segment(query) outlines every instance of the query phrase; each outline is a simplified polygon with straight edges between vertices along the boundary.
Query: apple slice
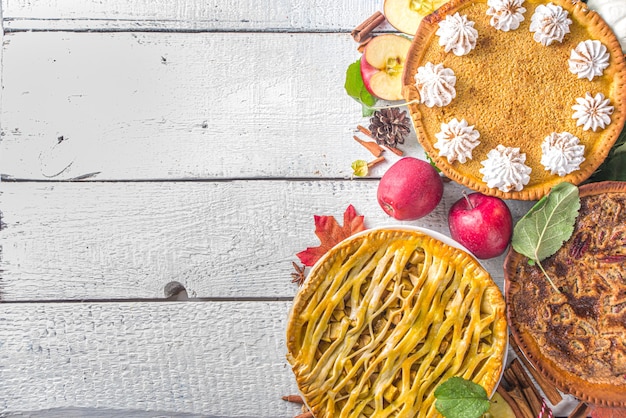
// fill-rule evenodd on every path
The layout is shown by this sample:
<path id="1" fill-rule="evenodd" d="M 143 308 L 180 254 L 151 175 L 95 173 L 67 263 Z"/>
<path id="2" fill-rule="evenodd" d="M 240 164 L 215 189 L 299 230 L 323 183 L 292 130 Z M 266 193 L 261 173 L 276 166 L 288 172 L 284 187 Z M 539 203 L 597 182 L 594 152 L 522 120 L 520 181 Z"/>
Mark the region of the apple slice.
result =
<path id="1" fill-rule="evenodd" d="M 377 36 L 367 43 L 361 61 L 361 73 L 365 87 L 371 94 L 381 99 L 393 101 L 398 100 L 402 100 L 402 75 L 407 54 L 411 44 L 411 41 L 403 36 L 392 34 L 386 34 Z"/>
<path id="2" fill-rule="evenodd" d="M 484 415 L 489 417 L 506 418 L 515 418 L 516 416 L 513 410 L 506 400 L 501 396 L 499 392 L 497 392 L 492 395 L 489 411 Z"/>
<path id="3" fill-rule="evenodd" d="M 374 74 L 375 73 L 380 71 L 376 68 L 370 65 L 366 60 L 364 54 L 360 61 L 360 69 L 362 78 L 366 87 L 370 93 L 372 93 L 370 90 L 369 85 L 369 81 Z"/>
<path id="4" fill-rule="evenodd" d="M 384 14 L 388 22 L 399 31 L 411 35 L 415 34 L 420 23 L 423 18 L 433 12 L 449 0 L 384 0 Z"/>

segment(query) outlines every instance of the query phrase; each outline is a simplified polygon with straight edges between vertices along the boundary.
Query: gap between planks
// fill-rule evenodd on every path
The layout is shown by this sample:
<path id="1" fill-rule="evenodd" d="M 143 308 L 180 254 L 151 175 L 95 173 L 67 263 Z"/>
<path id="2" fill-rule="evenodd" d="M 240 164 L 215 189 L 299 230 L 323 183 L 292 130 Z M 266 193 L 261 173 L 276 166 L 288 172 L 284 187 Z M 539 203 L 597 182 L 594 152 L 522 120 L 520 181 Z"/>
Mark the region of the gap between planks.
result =
<path id="1" fill-rule="evenodd" d="M 199 33 L 222 33 L 226 34 L 230 33 L 237 34 L 241 33 L 250 34 L 351 34 L 353 29 L 344 28 L 336 29 L 326 29 L 312 30 L 308 28 L 289 28 L 271 27 L 260 29 L 239 29 L 229 28 L 225 29 L 215 28 L 167 28 L 167 22 L 147 22 L 151 26 L 138 28 L 132 25 L 124 26 L 110 26 L 102 25 L 98 26 L 94 29 L 89 27 L 89 20 L 71 20 L 72 23 L 77 22 L 78 27 L 74 28 L 61 25 L 59 27 L 29 28 L 25 25 L 12 28 L 11 23 L 16 22 L 29 22 L 16 19 L 5 19 L 4 23 L 9 25 L 4 27 L 4 34 L 47 32 L 90 33 L 164 33 L 194 34 Z M 397 30 L 388 29 L 372 31 L 376 34 L 389 34 L 387 33 L 399 34 Z M 46 20 L 46 23 L 65 22 L 69 22 L 66 20 L 52 20 Z M 127 21 L 130 23 L 138 23 L 133 21 Z"/>
<path id="2" fill-rule="evenodd" d="M 259 302 L 289 302 L 293 301 L 293 297 L 283 297 L 279 296 L 277 297 L 212 297 L 190 298 L 135 298 L 125 299 L 121 298 L 101 299 L 67 299 L 21 300 L 8 300 L 6 301 L 0 300 L 1 304 L 54 304 L 61 303 L 65 304 L 108 303 L 169 303 L 188 302 L 193 303 L 198 302 L 209 303 L 211 302 L 220 303 Z"/>
<path id="3" fill-rule="evenodd" d="M 167 183 L 190 182 L 215 182 L 213 183 L 256 181 L 295 182 L 325 181 L 329 182 L 346 181 L 362 181 L 364 182 L 380 180 L 380 176 L 358 177 L 342 176 L 344 177 L 315 177 L 311 176 L 293 177 L 264 177 L 256 176 L 250 177 L 200 178 L 185 177 L 177 178 L 126 179 L 97 179 L 97 173 L 89 173 L 77 177 L 66 179 L 41 179 L 19 178 L 4 174 L 0 174 L 0 181 L 8 183 L 82 183 L 86 182 L 93 183 Z"/>

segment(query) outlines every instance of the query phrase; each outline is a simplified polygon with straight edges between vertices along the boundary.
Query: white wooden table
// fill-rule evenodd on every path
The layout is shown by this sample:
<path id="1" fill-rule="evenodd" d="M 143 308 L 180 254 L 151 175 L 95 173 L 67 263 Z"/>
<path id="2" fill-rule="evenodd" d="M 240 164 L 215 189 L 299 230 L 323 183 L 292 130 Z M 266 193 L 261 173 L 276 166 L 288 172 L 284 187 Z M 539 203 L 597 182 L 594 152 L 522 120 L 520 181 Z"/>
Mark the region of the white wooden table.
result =
<path id="1" fill-rule="evenodd" d="M 314 234 L 313 214 L 340 216 L 350 203 L 365 217 L 367 227 L 401 223 L 386 217 L 375 200 L 379 176 L 398 158 L 392 154 L 366 178 L 351 179 L 351 161 L 372 156 L 352 139 L 357 124 L 367 124 L 358 105 L 343 92 L 345 69 L 360 56 L 349 31 L 382 6 L 380 0 L 236 0 L 38 0 L 2 0 L 2 94 L 0 116 L 0 211 L 0 415 L 290 417 L 301 410 L 280 397 L 297 391 L 285 354 L 285 326 L 292 299 L 297 289 L 290 276 L 297 251 L 319 244 Z M 409 223 L 448 234 L 446 212 L 464 188 L 448 182 L 441 205 L 429 216 Z M 402 148 L 406 155 L 424 158 L 413 132 Z M 502 286 L 502 256 L 484 263 Z M 530 203 L 509 201 L 515 219 L 525 213 Z"/>

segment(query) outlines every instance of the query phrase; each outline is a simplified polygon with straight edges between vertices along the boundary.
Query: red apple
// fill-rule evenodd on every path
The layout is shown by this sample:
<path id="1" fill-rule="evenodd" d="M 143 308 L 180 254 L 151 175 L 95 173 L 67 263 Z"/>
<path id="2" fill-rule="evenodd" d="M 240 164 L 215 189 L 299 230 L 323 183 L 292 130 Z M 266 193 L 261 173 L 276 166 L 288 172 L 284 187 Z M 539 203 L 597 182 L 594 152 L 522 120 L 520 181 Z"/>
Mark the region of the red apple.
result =
<path id="1" fill-rule="evenodd" d="M 380 205 L 385 212 L 392 217 L 399 220 L 414 220 L 425 216 L 434 210 L 441 200 L 443 193 L 443 182 L 438 172 L 428 162 L 411 157 L 404 157 L 392 165 L 384 174 L 379 183 L 377 191 L 377 198 Z"/>
<path id="2" fill-rule="evenodd" d="M 398 30 L 410 35 L 415 35 L 417 29 L 423 18 L 433 12 L 449 0 L 384 0 L 384 14 L 388 22 Z"/>
<path id="3" fill-rule="evenodd" d="M 361 60 L 361 73 L 364 84 L 367 90 L 373 95 L 381 99 L 393 101 L 403 99 L 402 94 L 402 75 L 411 41 L 403 36 L 392 34 L 385 34 L 373 37 L 366 45 Z"/>
<path id="4" fill-rule="evenodd" d="M 511 239 L 513 228 L 513 222 L 511 213 L 505 202 L 499 198 L 478 193 L 471 193 L 458 200 L 450 209 L 448 216 L 448 220 L 451 237 L 467 248 L 479 259 L 487 259 L 501 255 L 506 249 Z"/>

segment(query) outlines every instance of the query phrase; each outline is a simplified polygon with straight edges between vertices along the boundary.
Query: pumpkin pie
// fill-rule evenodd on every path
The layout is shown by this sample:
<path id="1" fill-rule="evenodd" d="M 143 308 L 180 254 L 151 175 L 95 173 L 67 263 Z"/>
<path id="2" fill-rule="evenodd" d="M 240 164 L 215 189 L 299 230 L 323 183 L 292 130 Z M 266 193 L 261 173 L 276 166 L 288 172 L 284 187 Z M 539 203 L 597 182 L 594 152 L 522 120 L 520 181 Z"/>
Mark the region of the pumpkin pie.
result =
<path id="1" fill-rule="evenodd" d="M 408 54 L 403 77 L 403 91 L 420 144 L 441 170 L 450 178 L 480 192 L 509 199 L 537 200 L 562 181 L 579 184 L 588 178 L 604 160 L 622 130 L 626 116 L 626 63 L 618 40 L 607 24 L 580 0 L 453 0 L 422 20 Z"/>
<path id="2" fill-rule="evenodd" d="M 494 392 L 500 377 L 508 338 L 503 296 L 487 271 L 466 252 L 446 244 L 422 230 L 404 229 L 370 229 L 349 238 L 332 249 L 315 265 L 296 296 L 287 327 L 287 355 L 303 398 L 315 417 L 436 417 L 434 390 L 442 382 L 453 376 L 460 376 L 482 385 L 489 394 Z"/>

